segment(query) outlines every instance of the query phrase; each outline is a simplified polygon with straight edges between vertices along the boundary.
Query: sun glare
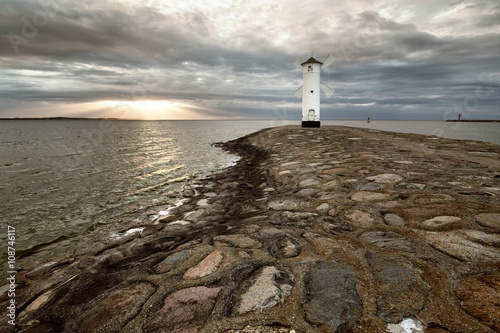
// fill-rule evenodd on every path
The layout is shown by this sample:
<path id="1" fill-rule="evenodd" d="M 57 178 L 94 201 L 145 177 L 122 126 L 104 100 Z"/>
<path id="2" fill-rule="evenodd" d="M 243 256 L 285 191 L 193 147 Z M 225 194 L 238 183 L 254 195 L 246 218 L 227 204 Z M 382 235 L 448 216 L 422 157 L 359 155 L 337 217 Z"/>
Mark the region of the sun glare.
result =
<path id="1" fill-rule="evenodd" d="M 41 117 L 50 117 L 54 116 L 58 117 L 91 118 L 110 118 L 136 120 L 193 120 L 226 119 L 227 115 L 216 110 L 210 107 L 186 103 L 178 101 L 160 100 L 135 100 L 131 101 L 119 100 L 103 100 L 84 103 L 61 104 L 47 103 L 43 106 L 37 106 L 36 109 L 26 109 L 35 115 Z"/>
<path id="2" fill-rule="evenodd" d="M 108 100 L 99 102 L 100 106 L 113 110 L 114 117 L 118 118 L 137 119 L 151 120 L 166 119 L 191 119 L 197 117 L 189 109 L 189 105 L 175 101 L 161 100 L 144 100 L 122 101 L 112 101 Z"/>
<path id="3" fill-rule="evenodd" d="M 132 105 L 137 108 L 147 112 L 148 111 L 159 111 L 167 109 L 172 107 L 176 105 L 178 103 L 164 100 L 138 100 L 140 101 L 135 101 L 131 102 Z"/>

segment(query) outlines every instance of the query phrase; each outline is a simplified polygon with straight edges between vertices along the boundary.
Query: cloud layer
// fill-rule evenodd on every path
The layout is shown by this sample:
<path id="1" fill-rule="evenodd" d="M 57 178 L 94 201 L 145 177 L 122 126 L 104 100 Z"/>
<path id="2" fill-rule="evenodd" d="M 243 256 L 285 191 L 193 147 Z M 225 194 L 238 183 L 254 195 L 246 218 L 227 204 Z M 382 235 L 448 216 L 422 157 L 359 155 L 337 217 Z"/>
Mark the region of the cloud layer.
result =
<path id="1" fill-rule="evenodd" d="M 499 59 L 500 49 L 500 4 L 492 1 L 458 1 L 452 4 L 439 4 L 434 1 L 387 1 L 382 3 L 367 1 L 218 1 L 214 2 L 186 1 L 167 6 L 158 1 L 103 1 L 89 4 L 70 0 L 48 1 L 35 0 L 29 1 L 5 0 L 0 15 L 0 117 L 33 116 L 98 116 L 139 117 L 138 113 L 129 113 L 143 100 L 165 100 L 176 106 L 156 113 L 151 118 L 177 119 L 188 118 L 276 118 L 299 119 L 301 102 L 292 93 L 301 83 L 301 72 L 292 65 L 297 57 L 308 58 L 311 50 L 320 61 L 330 52 L 337 60 L 322 73 L 322 80 L 337 91 L 331 98 L 322 98 L 322 119 L 441 119 L 455 118 L 460 112 L 465 119 L 500 119 Z"/>

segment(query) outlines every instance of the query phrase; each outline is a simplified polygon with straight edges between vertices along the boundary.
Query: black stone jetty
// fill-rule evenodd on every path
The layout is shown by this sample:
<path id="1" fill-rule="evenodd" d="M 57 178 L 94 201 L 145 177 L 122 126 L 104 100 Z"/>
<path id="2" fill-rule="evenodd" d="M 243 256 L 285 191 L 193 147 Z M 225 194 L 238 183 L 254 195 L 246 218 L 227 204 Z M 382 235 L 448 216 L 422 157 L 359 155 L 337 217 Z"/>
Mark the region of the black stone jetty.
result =
<path id="1" fill-rule="evenodd" d="M 335 126 L 305 129 L 297 125 L 266 129 L 221 145 L 242 157 L 236 165 L 195 183 L 177 194 L 187 202 L 154 221 L 146 220 L 133 226 L 142 230 L 102 244 L 88 244 L 49 262 L 17 272 L 15 326 L 9 325 L 4 315 L 0 326 L 0 332 L 46 333 L 51 332 L 279 333 L 342 332 L 436 333 L 455 332 L 500 332 L 500 145 L 481 142 Z M 5 292 L 0 299 L 1 307 L 5 311 L 9 301 Z"/>

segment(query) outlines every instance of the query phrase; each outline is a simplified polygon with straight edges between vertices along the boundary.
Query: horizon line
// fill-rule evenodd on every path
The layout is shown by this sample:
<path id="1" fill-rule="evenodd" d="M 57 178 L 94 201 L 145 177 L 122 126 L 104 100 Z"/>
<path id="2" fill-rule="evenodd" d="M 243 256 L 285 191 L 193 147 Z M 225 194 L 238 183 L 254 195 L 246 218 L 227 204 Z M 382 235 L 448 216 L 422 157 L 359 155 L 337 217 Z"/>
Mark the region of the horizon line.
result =
<path id="1" fill-rule="evenodd" d="M 271 119 L 267 118 L 253 119 L 230 119 L 232 118 L 224 119 L 154 119 L 124 118 L 102 117 L 92 118 L 94 117 L 0 117 L 0 120 L 100 120 L 123 121 L 295 121 L 300 122 L 300 119 Z M 500 122 L 500 119 L 463 119 L 459 121 L 455 119 L 445 119 L 447 120 L 439 119 L 376 119 L 370 118 L 369 122 L 378 121 L 432 121 L 455 122 Z M 367 121 L 366 117 L 362 119 L 356 118 L 358 119 L 323 119 L 320 121 Z"/>

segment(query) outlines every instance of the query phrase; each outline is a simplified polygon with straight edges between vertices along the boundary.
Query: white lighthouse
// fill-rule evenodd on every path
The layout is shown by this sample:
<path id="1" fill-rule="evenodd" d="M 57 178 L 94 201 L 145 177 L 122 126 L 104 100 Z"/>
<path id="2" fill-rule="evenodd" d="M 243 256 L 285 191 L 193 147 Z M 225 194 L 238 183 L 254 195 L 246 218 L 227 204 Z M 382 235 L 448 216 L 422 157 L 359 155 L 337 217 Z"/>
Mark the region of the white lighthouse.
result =
<path id="1" fill-rule="evenodd" d="M 320 87 L 329 98 L 335 91 L 324 84 L 320 80 L 320 72 L 336 60 L 333 56 L 329 55 L 328 56 L 325 61 L 321 62 L 317 60 L 312 56 L 303 63 L 300 59 L 296 61 L 296 65 L 300 64 L 303 74 L 303 84 L 300 88 L 296 90 L 295 95 L 302 98 L 302 127 L 320 127 Z"/>

